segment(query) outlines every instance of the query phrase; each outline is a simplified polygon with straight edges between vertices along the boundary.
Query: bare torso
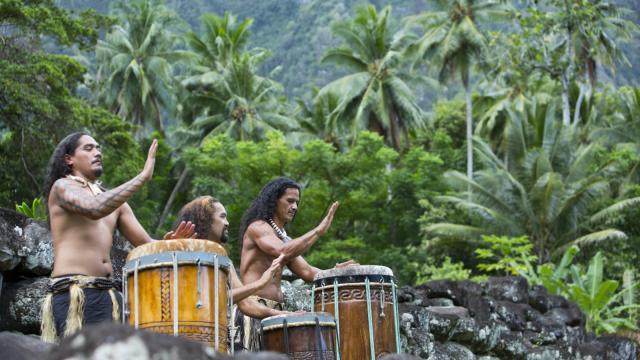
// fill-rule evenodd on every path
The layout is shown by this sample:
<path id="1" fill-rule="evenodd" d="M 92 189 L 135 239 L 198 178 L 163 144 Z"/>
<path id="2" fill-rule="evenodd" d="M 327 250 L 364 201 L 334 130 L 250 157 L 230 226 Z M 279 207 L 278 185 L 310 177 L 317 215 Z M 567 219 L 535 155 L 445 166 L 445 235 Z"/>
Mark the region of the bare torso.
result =
<path id="1" fill-rule="evenodd" d="M 52 276 L 58 276 L 70 274 L 79 274 L 91 276 L 108 276 L 112 274 L 112 266 L 110 256 L 113 232 L 116 226 L 120 212 L 119 208 L 108 215 L 96 220 L 64 209 L 53 199 L 56 195 L 52 192 L 49 198 L 49 207 L 54 257 L 54 263 Z M 87 192 L 87 196 L 92 196 L 91 191 L 87 188 L 82 189 Z"/>
<path id="2" fill-rule="evenodd" d="M 241 255 L 241 261 L 240 272 L 241 280 L 245 285 L 258 280 L 267 269 L 271 266 L 272 262 L 277 256 L 271 256 L 260 249 L 251 235 L 259 227 L 263 228 L 259 231 L 264 231 L 265 227 L 270 227 L 266 222 L 259 220 L 252 223 L 247 229 L 243 238 L 243 243 Z M 276 301 L 283 302 L 284 298 L 280 287 L 282 271 L 277 271 L 272 281 L 256 293 L 257 296 Z M 271 230 L 274 238 L 280 241 L 273 230 Z"/>

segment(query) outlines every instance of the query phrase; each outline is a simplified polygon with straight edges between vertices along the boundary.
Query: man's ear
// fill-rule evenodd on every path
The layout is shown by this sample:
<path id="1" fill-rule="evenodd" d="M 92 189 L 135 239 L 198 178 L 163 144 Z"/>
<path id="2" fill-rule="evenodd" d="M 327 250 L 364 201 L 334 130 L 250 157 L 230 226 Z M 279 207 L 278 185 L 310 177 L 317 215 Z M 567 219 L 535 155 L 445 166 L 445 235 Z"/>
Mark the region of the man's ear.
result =
<path id="1" fill-rule="evenodd" d="M 71 155 L 67 154 L 65 154 L 64 157 L 65 164 L 66 164 L 70 167 L 72 167 L 73 163 L 72 158 L 71 160 Z"/>

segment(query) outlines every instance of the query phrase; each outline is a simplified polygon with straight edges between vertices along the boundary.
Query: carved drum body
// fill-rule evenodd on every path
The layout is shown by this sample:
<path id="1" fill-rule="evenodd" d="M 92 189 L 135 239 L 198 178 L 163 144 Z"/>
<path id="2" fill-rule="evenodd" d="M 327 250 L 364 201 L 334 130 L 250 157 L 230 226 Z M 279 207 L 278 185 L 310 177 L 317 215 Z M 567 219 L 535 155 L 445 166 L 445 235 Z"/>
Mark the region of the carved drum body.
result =
<path id="1" fill-rule="evenodd" d="M 336 337 L 336 327 L 334 318 L 330 314 L 322 313 L 305 313 L 301 314 L 280 315 L 267 318 L 261 321 L 262 341 L 261 346 L 263 350 L 283 353 L 296 360 L 336 360 L 336 347 L 335 343 Z"/>
<path id="2" fill-rule="evenodd" d="M 129 254 L 123 273 L 123 286 L 124 296 L 123 319 L 136 328 L 183 337 L 206 344 L 218 352 L 229 353 L 228 326 L 228 314 L 232 301 L 228 274 L 231 264 L 223 247 L 214 242 L 194 239 L 160 241 L 146 244 L 135 249 Z"/>
<path id="3" fill-rule="evenodd" d="M 400 352 L 399 325 L 395 279 L 392 272 L 389 268 L 381 266 L 352 266 L 344 268 L 332 269 L 319 272 L 314 279 L 312 294 L 312 310 L 333 313 L 337 324 L 339 355 L 341 360 L 354 360 L 377 359 L 386 354 Z"/>

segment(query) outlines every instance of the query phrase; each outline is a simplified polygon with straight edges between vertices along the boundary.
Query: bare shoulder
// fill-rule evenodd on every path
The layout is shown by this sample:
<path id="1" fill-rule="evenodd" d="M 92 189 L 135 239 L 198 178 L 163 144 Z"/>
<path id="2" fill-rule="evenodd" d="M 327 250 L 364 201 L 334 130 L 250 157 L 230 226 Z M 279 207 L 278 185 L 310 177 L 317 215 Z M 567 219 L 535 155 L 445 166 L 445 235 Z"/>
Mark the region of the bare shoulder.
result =
<path id="1" fill-rule="evenodd" d="M 267 231 L 268 231 L 272 228 L 270 226 L 266 221 L 262 220 L 257 220 L 253 222 L 247 227 L 246 234 L 250 236 L 260 235 Z"/>
<path id="2" fill-rule="evenodd" d="M 81 188 L 81 184 L 77 182 L 70 179 L 65 178 L 61 178 L 56 180 L 52 186 L 50 193 L 54 194 L 59 197 L 66 193 L 75 192 Z"/>

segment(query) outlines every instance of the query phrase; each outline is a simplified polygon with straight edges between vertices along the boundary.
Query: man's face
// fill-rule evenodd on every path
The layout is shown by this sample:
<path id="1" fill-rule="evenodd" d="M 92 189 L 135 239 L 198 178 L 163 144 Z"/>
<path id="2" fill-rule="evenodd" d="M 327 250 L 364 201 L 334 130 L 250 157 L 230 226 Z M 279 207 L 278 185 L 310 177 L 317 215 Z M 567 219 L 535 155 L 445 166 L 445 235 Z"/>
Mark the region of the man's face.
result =
<path id="1" fill-rule="evenodd" d="M 278 199 L 275 212 L 276 212 L 275 216 L 281 220 L 286 224 L 292 222 L 297 212 L 298 205 L 300 200 L 299 190 L 295 188 L 288 188 L 282 196 Z"/>
<path id="2" fill-rule="evenodd" d="M 101 175 L 103 170 L 102 165 L 102 158 L 100 145 L 91 137 L 87 135 L 82 135 L 79 140 L 77 147 L 72 155 L 65 155 L 65 162 L 71 166 L 72 174 L 92 181 L 96 179 Z"/>
<path id="3" fill-rule="evenodd" d="M 216 202 L 214 205 L 214 213 L 212 221 L 212 228 L 211 235 L 214 241 L 217 241 L 223 244 L 227 242 L 229 237 L 228 232 L 229 223 L 227 219 L 227 215 L 226 210 L 220 202 Z"/>

